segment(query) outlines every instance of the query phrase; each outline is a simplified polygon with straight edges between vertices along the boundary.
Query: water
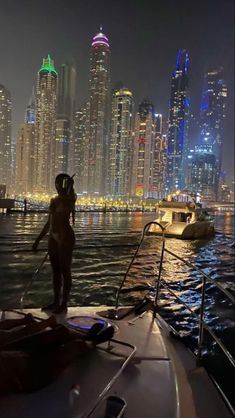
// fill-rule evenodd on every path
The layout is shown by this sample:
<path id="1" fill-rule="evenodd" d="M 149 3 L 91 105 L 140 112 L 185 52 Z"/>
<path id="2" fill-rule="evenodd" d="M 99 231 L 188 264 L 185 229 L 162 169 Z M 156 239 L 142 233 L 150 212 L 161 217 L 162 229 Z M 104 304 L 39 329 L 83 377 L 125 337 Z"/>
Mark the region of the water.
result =
<path id="1" fill-rule="evenodd" d="M 75 230 L 76 238 L 72 269 L 73 283 L 70 305 L 98 305 L 102 304 L 113 305 L 117 287 L 121 281 L 140 239 L 142 229 L 145 224 L 154 218 L 154 213 L 77 213 Z M 19 302 L 23 291 L 45 254 L 47 245 L 46 239 L 41 242 L 37 254 L 30 251 L 33 241 L 47 219 L 47 215 L 40 213 L 29 213 L 25 216 L 20 213 L 8 215 L 0 215 L 0 277 L 1 283 L 0 308 L 19 307 Z M 168 239 L 165 247 L 192 262 L 229 290 L 235 295 L 234 253 L 235 249 L 234 224 L 234 215 L 228 212 L 222 214 L 216 213 L 216 236 L 210 239 L 187 241 Z M 205 319 L 235 357 L 234 339 L 234 314 L 233 309 L 227 298 L 212 285 L 207 285 Z M 201 280 L 199 275 L 177 261 L 170 263 L 166 260 L 164 267 L 164 277 L 175 292 L 196 311 L 200 302 Z M 146 237 L 138 257 L 131 271 L 127 285 L 144 282 L 154 283 L 159 257 L 160 239 L 153 237 Z M 161 314 L 182 333 L 190 346 L 195 346 L 197 331 L 196 321 L 180 304 L 162 292 L 161 301 Z M 49 262 L 47 261 L 27 295 L 25 306 L 29 307 L 42 306 L 51 301 L 52 293 Z M 218 371 L 217 375 L 227 376 L 222 382 L 229 395 L 232 378 L 223 357 L 212 342 L 208 339 L 208 346 L 204 353 L 209 368 Z M 130 303 L 144 295 L 133 293 L 122 297 L 121 303 Z M 221 360 L 223 364 L 221 371 Z"/>

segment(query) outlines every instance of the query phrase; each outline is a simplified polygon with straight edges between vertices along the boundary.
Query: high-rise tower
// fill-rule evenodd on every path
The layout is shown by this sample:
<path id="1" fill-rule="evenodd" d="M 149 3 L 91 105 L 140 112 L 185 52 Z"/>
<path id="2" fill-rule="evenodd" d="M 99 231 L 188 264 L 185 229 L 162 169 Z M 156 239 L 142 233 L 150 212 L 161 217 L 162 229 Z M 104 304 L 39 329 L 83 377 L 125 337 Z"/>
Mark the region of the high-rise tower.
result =
<path id="1" fill-rule="evenodd" d="M 130 192 L 131 161 L 132 153 L 132 124 L 133 102 L 132 93 L 126 88 L 124 87 L 113 92 L 112 99 L 111 135 L 111 139 L 109 157 L 109 165 L 108 188 L 109 194 L 113 196 L 128 196 Z"/>
<path id="2" fill-rule="evenodd" d="M 35 167 L 34 165 L 35 137 L 36 107 L 34 92 L 33 92 L 25 113 L 25 123 L 21 124 L 19 128 L 17 137 L 16 146 L 16 165 L 15 188 L 16 193 L 24 194 L 33 191 L 33 179 Z"/>
<path id="3" fill-rule="evenodd" d="M 171 85 L 171 90 L 169 108 L 168 133 L 167 137 L 168 143 L 167 158 L 168 156 L 167 167 L 167 187 L 168 191 L 172 191 L 183 188 L 185 185 L 184 177 L 185 179 L 186 160 L 187 148 L 188 144 L 187 142 L 188 124 L 190 100 L 189 102 L 188 83 L 189 57 L 187 52 L 182 49 L 178 52 L 175 70 L 172 76 Z"/>
<path id="4" fill-rule="evenodd" d="M 221 172 L 224 135 L 224 122 L 226 114 L 227 88 L 223 78 L 223 69 L 221 68 L 218 70 L 212 70 L 207 72 L 204 79 L 204 87 L 202 97 L 200 113 L 200 127 L 201 131 L 200 138 L 200 145 L 208 145 L 212 147 L 212 151 L 216 159 L 216 169 L 215 184 L 214 188 L 215 192 L 215 197 L 218 198 L 218 194 L 219 180 Z"/>
<path id="5" fill-rule="evenodd" d="M 89 137 L 89 148 L 88 171 L 88 194 L 103 195 L 105 192 L 105 181 L 107 169 L 107 164 L 108 132 L 109 93 L 110 77 L 110 48 L 108 39 L 102 32 L 102 27 L 99 33 L 93 38 L 92 42 L 90 64 L 90 109 L 89 122 L 90 126 Z"/>
<path id="6" fill-rule="evenodd" d="M 166 185 L 166 175 L 167 153 L 167 144 L 166 135 L 163 134 L 163 118 L 162 114 L 155 114 L 155 141 L 153 163 L 153 170 L 152 193 L 152 197 L 156 198 L 160 198 L 164 197 L 164 192 Z"/>
<path id="7" fill-rule="evenodd" d="M 74 147 L 72 134 L 73 130 L 73 120 L 75 109 L 76 87 L 76 69 L 74 64 L 65 63 L 60 66 L 57 110 L 56 133 L 56 174 L 61 171 L 70 173 L 74 171 L 74 157 Z"/>
<path id="8" fill-rule="evenodd" d="M 74 117 L 73 130 L 73 172 L 76 173 L 75 179 L 74 177 L 75 190 L 80 193 L 87 193 L 88 187 L 88 163 L 89 141 L 89 122 L 90 106 L 89 102 L 85 102 L 75 113 Z"/>
<path id="9" fill-rule="evenodd" d="M 36 118 L 35 141 L 35 165 L 34 190 L 38 192 L 43 192 L 47 193 L 54 190 L 55 164 L 55 142 L 56 120 L 57 78 L 57 71 L 55 70 L 54 63 L 49 54 L 47 58 L 43 59 L 43 63 L 38 73 L 36 97 Z"/>
<path id="10" fill-rule="evenodd" d="M 135 131 L 133 151 L 132 174 L 132 181 L 131 194 L 134 196 L 139 196 L 148 197 L 152 194 L 153 176 L 153 162 L 155 143 L 155 127 L 154 108 L 152 103 L 148 100 L 143 100 L 136 115 L 135 122 Z"/>
<path id="11" fill-rule="evenodd" d="M 9 192 L 9 188 L 11 184 L 11 165 L 12 161 L 11 154 L 11 112 L 12 108 L 11 97 L 10 92 L 2 85 L 0 85 L 0 183 L 6 186 L 7 192 Z"/>
<path id="12" fill-rule="evenodd" d="M 188 157 L 188 164 L 189 168 L 188 173 L 189 178 L 188 181 L 188 190 L 193 194 L 199 193 L 204 201 L 215 201 L 215 190 L 216 168 L 216 159 L 213 153 L 212 148 L 209 144 L 202 144 L 200 145 L 195 145 L 194 149 L 190 150 Z"/>
<path id="13" fill-rule="evenodd" d="M 72 120 L 75 108 L 76 90 L 76 69 L 74 64 L 65 63 L 61 65 L 60 70 L 59 78 L 58 97 L 57 113 L 61 116 L 65 116 Z"/>

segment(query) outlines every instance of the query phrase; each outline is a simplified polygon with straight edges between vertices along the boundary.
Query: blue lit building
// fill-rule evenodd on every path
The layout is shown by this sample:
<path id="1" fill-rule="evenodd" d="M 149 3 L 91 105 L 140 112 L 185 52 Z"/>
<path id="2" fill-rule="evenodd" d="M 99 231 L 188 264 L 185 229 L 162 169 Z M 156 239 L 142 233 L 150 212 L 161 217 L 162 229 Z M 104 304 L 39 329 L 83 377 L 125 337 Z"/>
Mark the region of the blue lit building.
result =
<path id="1" fill-rule="evenodd" d="M 210 146 L 215 157 L 216 161 L 216 172 L 214 190 L 216 199 L 218 199 L 219 179 L 220 181 L 221 173 L 223 152 L 224 132 L 224 122 L 226 114 L 227 88 L 223 78 L 223 71 L 221 67 L 219 70 L 208 71 L 204 78 L 204 86 L 202 96 L 200 112 L 200 145 L 206 145 Z"/>
<path id="2" fill-rule="evenodd" d="M 188 147 L 188 127 L 190 103 L 188 88 L 189 80 L 188 76 L 189 68 L 189 58 L 188 54 L 184 49 L 180 49 L 177 56 L 175 71 L 172 76 L 171 85 L 171 90 L 169 108 L 168 133 L 167 138 L 168 142 L 167 155 L 167 191 L 181 190 L 185 185 L 186 158 Z"/>
<path id="3" fill-rule="evenodd" d="M 27 107 L 26 109 L 25 116 L 25 123 L 28 124 L 35 124 L 36 120 L 36 100 L 34 92 L 34 88 L 32 91 L 32 94 Z"/>
<path id="4" fill-rule="evenodd" d="M 205 144 L 203 145 L 197 145 L 194 149 L 190 151 L 187 158 L 188 160 L 188 189 L 191 194 L 200 194 L 203 200 L 214 201 L 216 197 L 215 194 L 216 165 L 216 158 L 214 154 L 211 145 Z"/>

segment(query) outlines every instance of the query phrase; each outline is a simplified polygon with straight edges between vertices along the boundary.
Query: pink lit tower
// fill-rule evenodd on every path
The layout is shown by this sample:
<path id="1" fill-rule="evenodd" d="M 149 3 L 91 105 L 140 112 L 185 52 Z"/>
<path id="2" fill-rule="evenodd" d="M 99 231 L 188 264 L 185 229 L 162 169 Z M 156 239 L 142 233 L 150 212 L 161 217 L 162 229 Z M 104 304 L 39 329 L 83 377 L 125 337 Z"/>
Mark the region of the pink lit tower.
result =
<path id="1" fill-rule="evenodd" d="M 87 190 L 88 194 L 95 196 L 104 196 L 105 192 L 105 186 L 107 173 L 107 161 L 108 157 L 107 153 L 108 147 L 108 131 L 109 109 L 110 81 L 110 48 L 108 39 L 102 31 L 102 27 L 100 27 L 100 32 L 93 38 L 91 47 L 90 68 L 90 99 L 89 97 L 90 105 L 89 121 L 88 144 L 88 181 Z"/>

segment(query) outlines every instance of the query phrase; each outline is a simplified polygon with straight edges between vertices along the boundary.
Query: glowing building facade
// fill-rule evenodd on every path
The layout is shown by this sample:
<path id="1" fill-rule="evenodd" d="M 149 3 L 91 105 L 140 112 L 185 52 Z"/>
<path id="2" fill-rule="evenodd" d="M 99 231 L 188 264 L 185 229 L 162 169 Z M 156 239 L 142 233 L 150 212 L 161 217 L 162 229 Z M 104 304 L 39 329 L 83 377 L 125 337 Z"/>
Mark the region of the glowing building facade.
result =
<path id="1" fill-rule="evenodd" d="M 221 174 L 223 152 L 224 132 L 224 123 L 226 115 L 227 87 L 223 79 L 223 69 L 213 70 L 206 73 L 204 80 L 204 87 L 202 97 L 200 112 L 200 128 L 201 132 L 200 137 L 200 145 L 209 145 L 211 148 L 216 160 L 216 171 L 214 188 L 216 199 L 218 198 L 219 181 Z"/>
<path id="2" fill-rule="evenodd" d="M 188 79 L 189 63 L 189 57 L 187 52 L 181 49 L 178 53 L 175 70 L 172 76 L 171 85 L 171 90 L 169 108 L 168 133 L 167 136 L 168 147 L 167 152 L 167 187 L 168 191 L 181 190 L 185 185 L 186 172 L 185 174 L 187 158 L 186 160 L 188 148 L 188 131 L 189 111 L 190 105 L 188 89 L 189 77 Z"/>
<path id="3" fill-rule="evenodd" d="M 133 102 L 132 93 L 126 88 L 124 87 L 114 91 L 112 97 L 111 133 L 111 137 L 109 157 L 108 193 L 112 196 L 119 196 L 124 197 L 130 195 L 131 168 L 132 150 L 132 124 Z"/>
<path id="4" fill-rule="evenodd" d="M 57 118 L 56 123 L 55 147 L 55 172 L 54 174 L 55 176 L 60 173 L 67 173 L 68 171 L 68 164 L 69 146 L 70 136 L 71 138 L 70 131 L 70 120 L 64 116 L 64 117 L 61 116 Z"/>
<path id="5" fill-rule="evenodd" d="M 198 145 L 192 150 L 190 150 L 188 157 L 188 178 L 188 189 L 193 195 L 200 194 L 203 201 L 214 201 L 216 197 L 215 194 L 216 165 L 216 159 L 211 146 L 206 144 L 202 145 Z"/>
<path id="6" fill-rule="evenodd" d="M 57 116 L 57 132 L 56 139 L 58 139 L 58 135 L 62 138 L 62 135 L 66 141 L 66 145 L 64 146 L 66 165 L 64 165 L 64 170 L 70 174 L 74 172 L 73 159 L 74 152 L 73 133 L 73 121 L 75 109 L 76 89 L 76 69 L 74 64 L 65 63 L 61 65 L 59 74 L 58 93 Z M 62 134 L 62 127 L 64 128 L 64 132 Z M 58 134 L 58 129 L 61 132 Z"/>
<path id="7" fill-rule="evenodd" d="M 12 166 L 11 143 L 11 125 L 12 121 L 11 119 L 12 105 L 10 92 L 2 85 L 0 85 L 0 184 L 6 186 L 7 193 L 9 193 L 9 189 L 11 184 Z"/>
<path id="8" fill-rule="evenodd" d="M 162 114 L 155 114 L 154 122 L 155 124 L 155 135 L 154 144 L 153 169 L 152 190 L 151 197 L 157 198 L 161 198 L 165 196 L 164 192 L 166 184 L 166 175 L 167 153 L 167 140 L 166 135 L 163 134 L 163 119 Z"/>
<path id="9" fill-rule="evenodd" d="M 43 59 L 43 63 L 38 73 L 36 97 L 36 114 L 35 137 L 35 159 L 34 182 L 34 191 L 39 192 L 46 193 L 54 191 L 55 165 L 55 146 L 56 124 L 57 96 L 57 72 L 54 66 L 54 63 L 49 54 L 47 58 Z"/>
<path id="10" fill-rule="evenodd" d="M 139 107 L 135 120 L 133 152 L 131 191 L 132 196 L 148 197 L 152 195 L 153 189 L 153 173 L 154 159 L 155 137 L 155 120 L 153 104 L 148 100 L 143 100 Z"/>
<path id="11" fill-rule="evenodd" d="M 90 128 L 89 133 L 88 183 L 88 193 L 92 195 L 105 195 L 105 179 L 107 175 L 107 162 L 108 140 L 109 98 L 110 74 L 110 48 L 108 39 L 101 31 L 93 39 L 91 48 L 90 69 L 90 105 L 89 124 Z"/>
<path id="12" fill-rule="evenodd" d="M 74 116 L 73 131 L 73 173 L 76 173 L 76 176 L 74 177 L 75 187 L 76 192 L 83 194 L 87 194 L 88 186 L 88 174 L 89 140 L 89 120 L 90 106 L 89 102 L 86 102 L 76 111 Z"/>
<path id="13" fill-rule="evenodd" d="M 15 187 L 15 194 L 21 194 L 32 193 L 33 189 L 33 180 L 35 167 L 34 163 L 35 147 L 35 137 L 36 107 L 34 91 L 27 107 L 25 115 L 25 123 L 21 124 L 18 131 L 16 145 L 16 164 Z"/>

